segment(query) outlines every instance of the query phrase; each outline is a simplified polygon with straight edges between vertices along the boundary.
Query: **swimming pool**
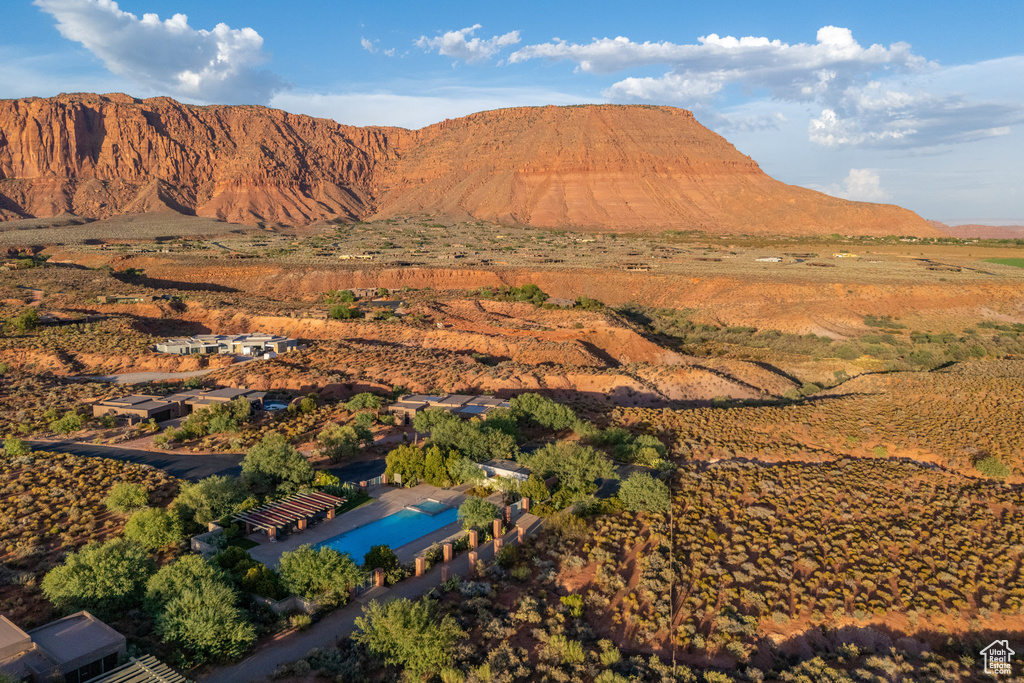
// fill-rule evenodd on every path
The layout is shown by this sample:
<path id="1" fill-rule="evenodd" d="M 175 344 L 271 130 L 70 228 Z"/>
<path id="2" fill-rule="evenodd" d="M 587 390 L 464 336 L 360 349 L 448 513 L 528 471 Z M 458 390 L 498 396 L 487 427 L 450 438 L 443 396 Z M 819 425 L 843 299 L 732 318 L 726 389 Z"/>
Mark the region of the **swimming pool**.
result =
<path id="1" fill-rule="evenodd" d="M 384 544 L 396 549 L 457 521 L 457 509 L 450 508 L 433 515 L 405 509 L 373 522 L 343 533 L 319 543 L 316 547 L 329 547 L 344 553 L 348 553 L 357 564 L 361 564 L 366 553 L 375 545 Z"/>
<path id="2" fill-rule="evenodd" d="M 442 502 L 431 499 L 427 499 L 422 502 L 406 506 L 407 509 L 424 513 L 428 515 L 434 516 L 451 508 L 450 506 Z"/>

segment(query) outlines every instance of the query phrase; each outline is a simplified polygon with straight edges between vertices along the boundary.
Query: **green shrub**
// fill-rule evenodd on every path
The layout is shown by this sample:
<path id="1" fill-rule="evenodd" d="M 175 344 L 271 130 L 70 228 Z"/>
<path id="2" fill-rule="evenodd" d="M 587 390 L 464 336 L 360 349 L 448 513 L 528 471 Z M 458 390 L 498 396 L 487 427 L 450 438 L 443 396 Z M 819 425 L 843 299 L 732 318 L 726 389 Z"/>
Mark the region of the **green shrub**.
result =
<path id="1" fill-rule="evenodd" d="M 127 482 L 119 482 L 113 486 L 110 492 L 104 500 L 104 505 L 110 510 L 122 513 L 129 513 L 147 506 L 149 502 L 149 497 L 145 488 L 138 484 Z"/>

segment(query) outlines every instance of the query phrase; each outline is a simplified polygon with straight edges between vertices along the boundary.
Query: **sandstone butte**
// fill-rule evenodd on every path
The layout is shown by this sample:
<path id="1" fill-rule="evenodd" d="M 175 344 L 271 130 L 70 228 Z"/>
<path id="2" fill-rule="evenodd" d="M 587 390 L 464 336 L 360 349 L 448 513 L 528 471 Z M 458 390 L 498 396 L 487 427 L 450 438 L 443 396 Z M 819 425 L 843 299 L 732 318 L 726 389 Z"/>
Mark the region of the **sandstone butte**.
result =
<path id="1" fill-rule="evenodd" d="M 413 131 L 388 127 L 357 127 L 258 106 L 190 106 L 163 97 L 141 100 L 122 94 L 63 94 L 56 97 L 0 100 L 0 219 L 45 218 L 67 213 L 96 220 L 124 213 L 175 212 L 238 223 L 300 225 L 337 218 L 348 221 L 417 214 L 535 226 L 637 232 L 689 229 L 720 233 L 942 235 L 914 212 L 896 206 L 847 201 L 774 180 L 723 138 L 700 125 L 689 111 L 665 107 L 605 105 L 513 108 L 479 113 Z"/>

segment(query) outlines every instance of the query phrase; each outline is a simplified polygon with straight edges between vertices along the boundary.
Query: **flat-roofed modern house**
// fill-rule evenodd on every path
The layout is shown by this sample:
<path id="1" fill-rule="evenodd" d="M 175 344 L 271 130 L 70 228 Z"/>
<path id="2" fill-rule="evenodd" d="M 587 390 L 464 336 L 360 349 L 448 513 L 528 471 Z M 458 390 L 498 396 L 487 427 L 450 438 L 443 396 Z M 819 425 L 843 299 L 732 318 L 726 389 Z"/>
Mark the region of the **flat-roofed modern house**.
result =
<path id="1" fill-rule="evenodd" d="M 209 390 L 187 390 L 167 396 L 163 400 L 181 402 L 185 407 L 184 414 L 189 414 L 195 410 L 208 407 L 216 403 L 227 403 L 239 398 L 244 398 L 248 400 L 254 409 L 262 409 L 266 392 L 262 392 L 243 388 L 227 388 Z"/>
<path id="2" fill-rule="evenodd" d="M 388 407 L 388 412 L 395 416 L 397 422 L 401 425 L 410 424 L 416 414 L 432 408 L 438 408 L 446 410 L 461 417 L 467 418 L 478 417 L 485 420 L 487 414 L 497 408 L 509 408 L 510 404 L 502 399 L 486 396 L 456 395 L 451 394 L 443 396 L 421 395 L 409 395 L 401 397 L 398 401 Z"/>
<path id="3" fill-rule="evenodd" d="M 262 355 L 267 352 L 283 353 L 297 348 L 297 340 L 277 335 L 255 333 L 240 335 L 200 335 L 184 338 L 171 338 L 154 346 L 157 352 L 181 355 L 204 354 L 214 353 L 253 356 Z"/>
<path id="4" fill-rule="evenodd" d="M 505 478 L 514 479 L 520 481 L 526 481 L 531 473 L 530 469 L 519 464 L 513 461 L 501 459 L 496 459 L 480 463 L 478 465 L 490 479 L 499 478 Z"/>
<path id="5" fill-rule="evenodd" d="M 146 395 L 132 395 L 123 397 L 108 399 L 93 404 L 93 417 L 102 417 L 108 415 L 126 418 L 129 424 L 152 419 L 159 422 L 182 417 L 185 413 L 185 405 L 177 401 L 170 401 L 165 397 Z"/>
<path id="6" fill-rule="evenodd" d="M 151 419 L 160 422 L 185 416 L 198 409 L 207 408 L 216 403 L 227 403 L 238 398 L 246 398 L 255 410 L 262 409 L 266 393 L 242 388 L 224 388 L 212 390 L 188 390 L 162 397 L 146 395 L 136 395 L 102 400 L 92 405 L 94 418 L 109 415 L 123 418 L 130 424 Z"/>
<path id="7" fill-rule="evenodd" d="M 16 680 L 43 681 L 63 680 L 69 683 L 80 683 L 94 679 L 117 668 L 119 656 L 125 652 L 126 638 L 85 610 L 27 632 L 23 631 L 4 617 L 0 616 L 0 672 Z"/>

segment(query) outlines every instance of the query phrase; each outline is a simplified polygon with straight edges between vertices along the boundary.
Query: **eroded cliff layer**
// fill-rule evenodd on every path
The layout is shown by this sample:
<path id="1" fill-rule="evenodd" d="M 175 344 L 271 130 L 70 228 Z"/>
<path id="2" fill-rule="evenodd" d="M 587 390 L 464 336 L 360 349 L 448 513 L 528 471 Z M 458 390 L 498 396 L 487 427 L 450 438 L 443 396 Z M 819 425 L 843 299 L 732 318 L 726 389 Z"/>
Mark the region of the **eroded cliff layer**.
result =
<path id="1" fill-rule="evenodd" d="M 518 108 L 479 113 L 413 131 L 381 127 L 353 127 L 257 106 L 188 106 L 166 98 L 138 100 L 125 95 L 78 95 L 0 101 L 0 218 L 46 217 L 66 213 L 103 219 L 116 214 L 172 211 L 242 223 L 277 222 L 294 226 L 337 217 L 346 220 L 420 213 L 538 226 L 637 231 L 688 229 L 734 233 L 814 234 L 940 234 L 917 215 L 897 206 L 850 202 L 775 181 L 721 137 L 700 125 L 688 111 L 664 107 L 602 105 Z"/>

